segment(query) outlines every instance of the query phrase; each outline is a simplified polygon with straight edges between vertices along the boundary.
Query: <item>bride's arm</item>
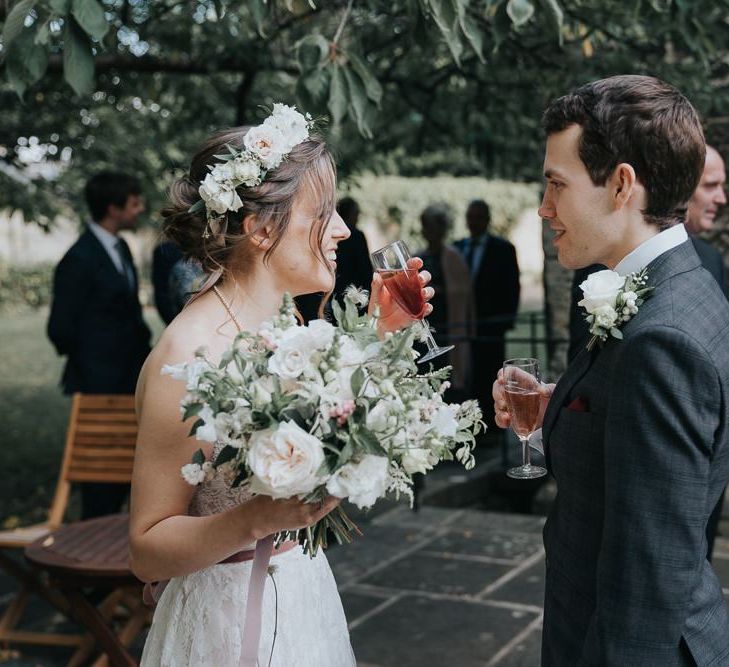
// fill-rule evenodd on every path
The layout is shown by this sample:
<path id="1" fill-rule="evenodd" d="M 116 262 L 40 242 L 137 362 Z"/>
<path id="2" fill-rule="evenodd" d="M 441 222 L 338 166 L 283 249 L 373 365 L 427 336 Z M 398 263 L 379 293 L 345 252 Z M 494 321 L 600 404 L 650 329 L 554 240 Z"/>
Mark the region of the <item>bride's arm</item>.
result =
<path id="1" fill-rule="evenodd" d="M 139 428 L 132 485 L 130 528 L 130 557 L 132 570 L 142 581 L 157 581 L 183 575 L 215 564 L 237 552 L 254 541 L 274 532 L 311 525 L 333 509 L 338 501 L 332 498 L 321 506 L 303 503 L 297 500 L 275 501 L 263 495 L 219 514 L 201 517 L 186 515 L 195 489 L 182 479 L 180 469 L 203 443 L 188 435 L 191 423 L 181 421 L 179 404 L 185 393 L 184 383 L 160 375 L 160 357 L 170 360 L 169 350 L 154 350 L 141 375 L 137 393 Z M 172 364 L 181 361 L 172 355 Z"/>

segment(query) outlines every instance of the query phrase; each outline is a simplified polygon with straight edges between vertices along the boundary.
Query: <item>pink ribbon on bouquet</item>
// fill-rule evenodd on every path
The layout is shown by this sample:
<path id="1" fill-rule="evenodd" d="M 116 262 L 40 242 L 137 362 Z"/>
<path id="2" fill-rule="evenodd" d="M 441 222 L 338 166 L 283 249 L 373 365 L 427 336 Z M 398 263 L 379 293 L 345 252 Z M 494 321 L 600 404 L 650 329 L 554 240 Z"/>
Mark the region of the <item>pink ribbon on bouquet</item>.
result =
<path id="1" fill-rule="evenodd" d="M 268 568 L 273 549 L 274 536 L 270 535 L 256 543 L 251 573 L 249 581 L 241 648 L 240 667 L 256 667 L 258 660 L 258 651 L 260 639 L 262 620 L 262 602 Z"/>
<path id="2" fill-rule="evenodd" d="M 266 577 L 271 557 L 286 552 L 297 546 L 297 541 L 287 541 L 274 550 L 273 546 L 274 536 L 270 535 L 256 543 L 255 549 L 238 552 L 227 558 L 218 564 L 246 562 L 252 560 L 252 568 L 249 580 L 239 667 L 256 667 L 259 647 L 262 622 L 262 606 Z M 143 594 L 143 601 L 149 606 L 154 606 L 169 582 L 164 581 L 145 584 Z"/>

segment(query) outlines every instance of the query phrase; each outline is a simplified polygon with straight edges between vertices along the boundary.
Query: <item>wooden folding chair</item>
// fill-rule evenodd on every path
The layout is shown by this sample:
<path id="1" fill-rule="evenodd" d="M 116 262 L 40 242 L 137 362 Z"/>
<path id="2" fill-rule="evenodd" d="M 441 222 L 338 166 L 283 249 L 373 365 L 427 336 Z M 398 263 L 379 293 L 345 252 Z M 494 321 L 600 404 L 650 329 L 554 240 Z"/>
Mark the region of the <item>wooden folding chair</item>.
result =
<path id="1" fill-rule="evenodd" d="M 54 497 L 45 522 L 33 526 L 0 532 L 0 566 L 20 583 L 20 589 L 0 618 L 0 645 L 23 644 L 88 647 L 89 641 L 85 635 L 33 632 L 17 629 L 31 594 L 40 595 L 66 615 L 70 615 L 69 603 L 66 598 L 48 584 L 47 579 L 23 564 L 20 560 L 9 555 L 11 551 L 24 549 L 33 542 L 57 529 L 63 522 L 67 509 L 72 483 L 87 482 L 130 483 L 132 471 L 137 429 L 133 395 L 98 395 L 74 394 L 63 459 Z M 110 605 L 106 605 L 106 611 L 111 614 Z"/>

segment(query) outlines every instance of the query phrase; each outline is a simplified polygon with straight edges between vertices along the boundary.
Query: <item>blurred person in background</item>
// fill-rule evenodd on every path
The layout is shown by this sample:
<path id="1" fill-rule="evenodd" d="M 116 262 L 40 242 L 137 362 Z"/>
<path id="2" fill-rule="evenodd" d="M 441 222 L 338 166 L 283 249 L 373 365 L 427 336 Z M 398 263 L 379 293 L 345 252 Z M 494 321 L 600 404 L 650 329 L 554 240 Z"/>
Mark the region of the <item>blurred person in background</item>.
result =
<path id="1" fill-rule="evenodd" d="M 54 272 L 52 304 L 47 332 L 58 353 L 67 357 L 61 383 L 64 393 L 111 394 L 133 394 L 141 367 L 150 350 L 150 331 L 144 321 L 138 294 L 138 276 L 129 247 L 119 233 L 136 229 L 140 215 L 145 211 L 140 185 L 135 178 L 121 173 L 103 172 L 92 177 L 86 184 L 85 195 L 91 217 L 79 238 L 62 258 Z M 82 519 L 119 512 L 128 492 L 128 485 L 87 483 L 81 485 Z"/>
<path id="2" fill-rule="evenodd" d="M 493 378 L 501 367 L 505 357 L 505 333 L 514 327 L 520 294 L 520 277 L 515 248 L 510 242 L 490 233 L 491 213 L 488 204 L 481 198 L 470 202 L 466 214 L 466 222 L 471 236 L 456 242 L 455 246 L 462 255 L 469 269 L 475 304 L 476 340 L 472 345 L 474 373 L 474 392 L 484 412 L 484 419 L 490 426 L 494 425 L 493 404 L 491 400 L 491 384 Z"/>
<path id="3" fill-rule="evenodd" d="M 421 214 L 421 232 L 428 246 L 416 254 L 422 258 L 424 267 L 431 275 L 431 286 L 435 292 L 431 302 L 433 312 L 428 319 L 428 323 L 434 330 L 434 336 L 438 345 L 455 344 L 455 349 L 433 361 L 435 368 L 452 365 L 451 390 L 454 396 L 448 400 L 464 400 L 470 388 L 471 360 L 471 338 L 473 334 L 473 294 L 471 289 L 469 272 L 465 262 L 457 250 L 445 242 L 451 223 L 450 214 L 444 205 L 430 205 Z"/>

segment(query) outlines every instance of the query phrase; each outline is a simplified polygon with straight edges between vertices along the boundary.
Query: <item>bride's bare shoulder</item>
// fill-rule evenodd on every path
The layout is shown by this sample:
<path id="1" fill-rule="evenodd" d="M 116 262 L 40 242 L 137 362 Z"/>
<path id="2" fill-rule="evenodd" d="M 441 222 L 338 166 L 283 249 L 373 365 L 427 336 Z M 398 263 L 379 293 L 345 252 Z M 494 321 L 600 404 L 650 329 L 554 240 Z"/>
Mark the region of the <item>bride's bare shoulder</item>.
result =
<path id="1" fill-rule="evenodd" d="M 192 360 L 200 347 L 207 347 L 214 355 L 216 350 L 221 344 L 221 334 L 219 325 L 220 314 L 212 307 L 208 299 L 202 298 L 183 310 L 165 329 L 147 359 L 140 375 L 138 391 L 146 386 L 148 378 L 158 377 L 163 366 L 177 364 Z"/>

